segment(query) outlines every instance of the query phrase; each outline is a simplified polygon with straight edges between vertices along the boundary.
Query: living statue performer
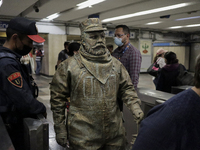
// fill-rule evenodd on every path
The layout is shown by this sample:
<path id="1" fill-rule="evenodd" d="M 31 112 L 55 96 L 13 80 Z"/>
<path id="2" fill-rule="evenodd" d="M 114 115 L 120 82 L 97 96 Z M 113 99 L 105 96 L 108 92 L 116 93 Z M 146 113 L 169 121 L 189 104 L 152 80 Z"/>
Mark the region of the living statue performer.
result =
<path id="1" fill-rule="evenodd" d="M 54 123 L 54 127 L 56 134 L 56 139 L 59 144 L 65 147 L 69 140 L 70 149 L 77 150 L 126 150 L 127 141 L 125 135 L 125 129 L 122 122 L 122 116 L 117 101 L 117 97 L 121 99 L 130 110 L 134 117 L 136 122 L 140 122 L 143 117 L 143 113 L 140 107 L 141 100 L 139 100 L 128 73 L 123 65 L 118 60 L 111 56 L 110 52 L 106 49 L 106 43 L 104 31 L 107 30 L 101 26 L 99 18 L 89 18 L 80 24 L 81 34 L 81 46 L 79 52 L 72 57 L 62 62 L 59 66 L 57 71 L 54 76 L 50 86 L 51 94 L 51 109 L 53 113 Z M 67 123 L 65 114 L 66 102 L 68 97 L 70 97 L 70 107 L 67 116 Z"/>

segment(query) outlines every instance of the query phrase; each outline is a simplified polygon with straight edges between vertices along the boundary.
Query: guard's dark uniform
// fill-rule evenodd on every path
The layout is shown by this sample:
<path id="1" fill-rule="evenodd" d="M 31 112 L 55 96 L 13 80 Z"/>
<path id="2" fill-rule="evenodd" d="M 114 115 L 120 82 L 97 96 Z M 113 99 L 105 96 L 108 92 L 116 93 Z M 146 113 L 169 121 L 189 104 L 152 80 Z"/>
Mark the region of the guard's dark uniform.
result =
<path id="1" fill-rule="evenodd" d="M 4 58 L 0 58 L 0 108 L 1 106 L 3 110 L 5 106 L 9 109 L 13 104 L 17 112 L 22 113 L 23 116 L 27 116 L 35 114 L 44 113 L 46 112 L 46 109 L 44 105 L 33 97 L 32 92 L 29 76 L 27 75 L 20 64 L 20 62 L 16 62 L 20 59 L 21 55 L 19 55 L 8 49 L 4 47 L 0 47 L 0 53 L 9 53 L 14 54 L 15 57 L 16 55 L 16 59 L 8 57 Z"/>
<path id="2" fill-rule="evenodd" d="M 26 117 L 32 117 L 38 114 L 47 112 L 45 107 L 42 103 L 35 99 L 32 93 L 31 85 L 29 77 L 29 75 L 24 71 L 22 66 L 19 61 L 21 55 L 16 54 L 16 53 L 9 49 L 4 47 L 0 47 L 0 115 L 1 115 L 3 119 L 5 124 L 8 124 L 7 129 L 13 143 L 16 149 L 18 149 L 22 150 L 23 134 L 23 121 L 22 119 Z M 1 56 L 3 55 L 4 57 Z"/>

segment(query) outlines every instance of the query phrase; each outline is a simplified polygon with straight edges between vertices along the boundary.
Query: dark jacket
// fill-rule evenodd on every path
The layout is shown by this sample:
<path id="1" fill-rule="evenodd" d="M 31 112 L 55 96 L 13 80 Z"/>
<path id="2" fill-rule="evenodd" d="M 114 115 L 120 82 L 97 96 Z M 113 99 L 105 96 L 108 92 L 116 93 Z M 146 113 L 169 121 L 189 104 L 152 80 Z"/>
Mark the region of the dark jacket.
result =
<path id="1" fill-rule="evenodd" d="M 46 109 L 44 105 L 33 97 L 32 92 L 30 80 L 29 76 L 24 69 L 20 63 L 19 60 L 21 57 L 21 55 L 19 55 L 9 49 L 4 47 L 0 47 L 0 53 L 3 54 L 8 55 L 8 54 L 13 56 L 16 58 L 8 57 L 4 57 L 0 58 L 0 88 L 0 114 L 2 113 L 9 112 L 12 110 L 11 109 L 15 111 L 21 115 L 19 116 L 26 117 L 37 114 L 46 112 Z"/>
<path id="2" fill-rule="evenodd" d="M 191 89 L 188 89 L 176 95 L 168 100 L 164 103 L 160 105 L 156 106 L 150 110 L 146 118 L 141 122 L 140 129 L 139 133 L 135 142 L 132 150 L 200 150 L 200 121 L 199 117 L 200 111 L 200 98 L 198 94 Z"/>
<path id="3" fill-rule="evenodd" d="M 67 51 L 66 49 L 65 49 L 61 51 L 58 56 L 58 60 L 61 60 L 61 62 L 68 58 Z"/>
<path id="4" fill-rule="evenodd" d="M 168 64 L 163 67 L 160 72 L 160 74 L 157 81 L 156 90 L 162 91 L 165 92 L 171 93 L 171 86 L 178 86 L 177 79 L 178 74 L 179 76 L 179 68 L 178 70 L 179 65 L 181 65 L 185 68 L 182 64 L 181 64 L 175 63 L 177 64 Z"/>

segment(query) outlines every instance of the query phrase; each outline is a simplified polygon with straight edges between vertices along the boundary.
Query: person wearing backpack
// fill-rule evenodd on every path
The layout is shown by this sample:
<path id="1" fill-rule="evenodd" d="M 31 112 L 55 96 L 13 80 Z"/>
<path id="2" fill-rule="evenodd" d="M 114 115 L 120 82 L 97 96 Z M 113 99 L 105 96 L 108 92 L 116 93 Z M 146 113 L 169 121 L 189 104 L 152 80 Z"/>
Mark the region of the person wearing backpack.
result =
<path id="1" fill-rule="evenodd" d="M 158 105 L 154 107 L 148 112 L 147 116 L 141 123 L 139 133 L 135 142 L 131 150 L 200 150 L 200 120 L 199 118 L 200 112 L 200 55 L 198 55 L 196 59 L 195 69 L 194 74 L 194 86 L 177 94 L 164 102 L 163 104 Z M 174 54 L 172 53 L 167 56 L 174 56 Z"/>
<path id="2" fill-rule="evenodd" d="M 186 71 L 186 69 L 184 65 L 180 64 L 178 58 L 177 60 L 177 55 L 173 52 L 169 51 L 171 52 L 166 52 L 164 56 L 166 64 L 160 71 L 160 76 L 159 74 L 158 81 L 156 86 L 156 90 L 162 91 L 165 92 L 171 93 L 171 87 L 174 86 L 178 86 L 179 84 L 177 80 L 177 78 L 180 72 L 179 70 L 180 66 Z"/>

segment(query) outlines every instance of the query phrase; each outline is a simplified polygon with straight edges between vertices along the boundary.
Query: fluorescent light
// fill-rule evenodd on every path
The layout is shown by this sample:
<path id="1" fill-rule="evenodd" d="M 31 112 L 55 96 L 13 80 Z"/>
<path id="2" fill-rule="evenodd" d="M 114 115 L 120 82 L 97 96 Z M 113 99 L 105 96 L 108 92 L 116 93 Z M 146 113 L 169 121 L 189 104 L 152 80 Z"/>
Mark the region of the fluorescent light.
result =
<path id="1" fill-rule="evenodd" d="M 131 14 L 125 15 L 120 16 L 106 19 L 102 20 L 102 22 L 106 22 L 118 20 L 129 18 L 134 17 L 145 15 L 159 12 L 170 10 L 179 8 L 184 7 L 188 5 L 190 5 L 190 3 L 182 3 L 174 5 L 158 8 L 145 11 L 143 11 Z"/>
<path id="2" fill-rule="evenodd" d="M 51 15 L 46 17 L 47 19 L 52 20 L 60 16 L 59 13 L 55 13 Z"/>
<path id="3" fill-rule="evenodd" d="M 174 29 L 183 28 L 183 26 L 172 26 L 174 27 L 169 27 L 170 29 Z"/>
<path id="4" fill-rule="evenodd" d="M 0 8 L 3 3 L 3 0 L 0 0 Z"/>
<path id="5" fill-rule="evenodd" d="M 42 19 L 40 20 L 42 21 L 50 21 L 50 19 L 44 18 Z"/>
<path id="6" fill-rule="evenodd" d="M 193 17 L 184 18 L 176 19 L 176 21 L 186 20 L 193 19 L 195 19 L 200 18 L 200 16 L 195 16 Z"/>
<path id="7" fill-rule="evenodd" d="M 151 22 L 149 23 L 145 24 L 147 25 L 152 25 L 162 23 L 160 22 Z"/>
<path id="8" fill-rule="evenodd" d="M 49 21 L 54 19 L 60 16 L 60 14 L 59 13 L 55 13 L 51 15 L 46 17 L 46 18 L 41 19 L 41 21 Z"/>
<path id="9" fill-rule="evenodd" d="M 196 27 L 200 26 L 200 24 L 191 24 L 193 25 L 180 26 L 169 27 L 169 29 L 176 29 L 181 28 L 192 27 Z"/>
<path id="10" fill-rule="evenodd" d="M 186 27 L 195 27 L 200 26 L 200 24 L 194 24 L 185 26 Z"/>
<path id="11" fill-rule="evenodd" d="M 87 0 L 87 1 L 80 3 L 75 6 L 79 7 L 76 9 L 81 9 L 94 5 L 102 2 L 106 0 Z"/>

